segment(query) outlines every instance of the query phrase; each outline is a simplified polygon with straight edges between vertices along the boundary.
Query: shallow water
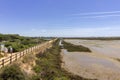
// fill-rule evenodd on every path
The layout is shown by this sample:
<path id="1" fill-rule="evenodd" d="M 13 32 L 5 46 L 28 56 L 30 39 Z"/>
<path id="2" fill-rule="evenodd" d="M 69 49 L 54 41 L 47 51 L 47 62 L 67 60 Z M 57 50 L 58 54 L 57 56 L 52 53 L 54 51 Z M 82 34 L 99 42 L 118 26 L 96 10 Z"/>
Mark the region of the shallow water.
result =
<path id="1" fill-rule="evenodd" d="M 91 49 L 92 53 L 80 52 L 66 52 L 68 51 L 63 49 L 62 52 L 63 52 L 66 59 L 65 58 L 66 62 L 66 65 L 69 70 L 70 68 L 70 71 L 82 76 L 93 78 L 97 78 L 99 80 L 120 80 L 120 76 L 119 78 L 120 72 L 120 62 L 114 59 L 116 58 L 120 58 L 120 40 L 109 41 L 93 40 L 64 40 L 66 41 L 76 45 L 82 45 L 87 47 Z"/>
<path id="2" fill-rule="evenodd" d="M 93 53 L 94 52 L 95 53 L 104 55 L 109 57 L 116 58 L 120 58 L 120 40 L 107 41 L 99 40 L 65 40 L 72 43 L 76 45 L 83 45 L 91 49 Z"/>
<path id="3" fill-rule="evenodd" d="M 91 54 L 86 53 L 82 52 L 84 53 L 74 52 L 69 52 L 65 49 L 62 50 L 64 54 L 69 55 L 73 55 L 72 58 L 73 59 L 80 62 L 78 63 L 81 65 L 87 66 L 85 67 L 89 66 L 89 67 L 95 64 L 98 65 L 100 65 L 104 67 L 110 68 L 110 69 L 118 71 L 119 70 L 120 72 L 120 67 L 118 66 L 113 62 L 112 62 L 109 60 L 102 58 L 89 55 Z"/>

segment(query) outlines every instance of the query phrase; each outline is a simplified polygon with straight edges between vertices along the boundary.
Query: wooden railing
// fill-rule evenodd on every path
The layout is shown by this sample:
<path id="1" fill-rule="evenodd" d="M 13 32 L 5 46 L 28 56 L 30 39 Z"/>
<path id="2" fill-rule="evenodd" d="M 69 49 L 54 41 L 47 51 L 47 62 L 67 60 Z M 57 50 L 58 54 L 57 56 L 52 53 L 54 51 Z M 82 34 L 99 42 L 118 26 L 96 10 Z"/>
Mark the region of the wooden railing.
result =
<path id="1" fill-rule="evenodd" d="M 20 58 L 22 58 L 25 54 L 32 53 L 36 53 L 37 51 L 42 52 L 44 52 L 46 49 L 51 47 L 53 42 L 55 42 L 56 39 L 49 41 L 38 45 L 27 49 L 23 51 L 15 53 L 12 53 L 11 56 L 9 56 L 0 60 L 0 68 L 12 63 L 12 62 L 16 61 Z"/>

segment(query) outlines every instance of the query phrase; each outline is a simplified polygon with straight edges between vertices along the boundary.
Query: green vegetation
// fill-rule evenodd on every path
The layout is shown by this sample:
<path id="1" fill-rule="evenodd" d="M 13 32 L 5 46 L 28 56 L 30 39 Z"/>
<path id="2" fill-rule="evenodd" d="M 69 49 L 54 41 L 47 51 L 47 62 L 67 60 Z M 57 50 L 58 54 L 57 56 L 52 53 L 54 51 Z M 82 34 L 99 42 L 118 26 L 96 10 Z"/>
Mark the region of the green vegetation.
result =
<path id="1" fill-rule="evenodd" d="M 69 43 L 68 43 L 64 41 L 62 42 L 65 49 L 66 49 L 70 52 L 78 51 L 81 52 L 90 52 L 92 51 L 88 48 L 81 45 L 76 45 Z"/>
<path id="2" fill-rule="evenodd" d="M 37 54 L 36 56 L 38 59 L 36 60 L 36 64 L 37 64 L 33 69 L 37 74 L 37 75 L 36 79 L 33 80 L 40 80 L 38 79 L 47 80 L 90 80 L 92 79 L 87 79 L 80 77 L 76 75 L 74 75 L 68 72 L 62 68 L 61 69 L 61 65 L 62 61 L 61 62 L 60 47 L 58 46 L 58 42 L 60 41 L 58 41 L 54 43 L 52 48 L 47 50 L 45 51 L 47 52 Z"/>
<path id="3" fill-rule="evenodd" d="M 53 47 L 49 49 L 47 49 L 44 53 L 40 53 L 40 51 L 38 54 L 34 55 L 32 53 L 32 55 L 30 54 L 25 56 L 21 62 L 20 63 L 20 64 L 12 64 L 7 67 L 2 68 L 0 74 L 0 80 L 93 80 L 93 79 L 87 79 L 73 74 L 68 72 L 62 68 L 61 67 L 61 62 L 62 64 L 60 52 L 61 51 L 59 46 L 58 45 L 59 41 L 55 41 L 57 42 L 53 43 Z M 36 65 L 33 66 L 33 71 L 37 74 L 30 76 L 28 75 L 19 67 L 21 63 L 22 61 L 22 64 L 26 63 L 25 64 L 30 62 L 31 64 L 31 61 L 36 61 Z M 95 78 L 94 80 L 97 80 Z M 36 55 L 36 59 L 35 57 Z"/>
<path id="4" fill-rule="evenodd" d="M 0 80 L 25 80 L 25 77 L 19 66 L 16 64 L 14 64 L 10 66 L 4 68 L 0 74 Z"/>
<path id="5" fill-rule="evenodd" d="M 25 63 L 30 63 L 35 60 L 35 55 L 33 54 L 27 54 L 23 57 L 22 62 Z"/>
<path id="6" fill-rule="evenodd" d="M 26 37 L 20 36 L 16 34 L 0 34 L 0 42 L 1 44 L 5 44 L 5 45 L 8 49 L 10 45 L 11 46 L 13 47 L 13 51 L 16 52 L 21 51 L 27 48 L 35 45 L 39 43 L 41 43 L 45 41 L 43 38 L 35 37 Z"/>
<path id="7" fill-rule="evenodd" d="M 25 73 L 27 72 L 23 70 L 28 70 L 28 68 L 22 67 L 19 66 L 24 66 L 25 65 L 33 67 L 34 66 L 35 56 L 34 54 L 28 54 L 26 55 L 22 58 L 23 59 L 19 61 L 9 65 L 5 67 L 1 68 L 0 73 L 0 80 L 36 80 L 37 76 L 34 75 L 36 74 L 30 74 L 30 75 L 27 73 Z"/>

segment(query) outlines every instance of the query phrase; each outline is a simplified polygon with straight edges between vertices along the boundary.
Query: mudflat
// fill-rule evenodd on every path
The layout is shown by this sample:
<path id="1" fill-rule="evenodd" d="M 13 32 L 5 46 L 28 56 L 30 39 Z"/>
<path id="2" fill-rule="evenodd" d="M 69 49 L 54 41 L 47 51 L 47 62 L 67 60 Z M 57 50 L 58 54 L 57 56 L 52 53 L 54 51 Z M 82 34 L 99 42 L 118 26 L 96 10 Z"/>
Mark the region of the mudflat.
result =
<path id="1" fill-rule="evenodd" d="M 72 39 L 65 39 L 66 42 L 69 42 L 76 45 L 82 45 L 89 48 L 92 52 L 91 53 L 87 52 L 69 52 L 65 49 L 62 49 L 61 56 L 62 54 L 64 63 L 62 66 L 64 68 L 69 71 L 73 73 L 81 76 L 86 78 L 102 80 L 120 80 L 120 63 L 118 59 L 120 59 L 120 40 L 108 40 L 110 41 L 104 40 L 88 40 Z"/>

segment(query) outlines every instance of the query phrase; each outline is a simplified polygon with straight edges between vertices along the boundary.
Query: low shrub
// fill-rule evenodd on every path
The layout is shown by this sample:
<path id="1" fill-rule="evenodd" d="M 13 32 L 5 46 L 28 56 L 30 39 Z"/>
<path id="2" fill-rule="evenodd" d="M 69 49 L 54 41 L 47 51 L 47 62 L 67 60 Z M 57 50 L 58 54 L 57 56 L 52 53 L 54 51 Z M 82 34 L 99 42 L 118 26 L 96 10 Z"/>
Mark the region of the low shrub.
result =
<path id="1" fill-rule="evenodd" d="M 36 73 L 40 73 L 42 70 L 40 66 L 37 65 L 33 67 L 33 69 Z"/>
<path id="2" fill-rule="evenodd" d="M 23 63 L 29 63 L 33 61 L 34 59 L 35 61 L 35 56 L 32 54 L 28 54 L 24 56 L 22 60 Z"/>
<path id="3" fill-rule="evenodd" d="M 19 66 L 16 64 L 14 64 L 10 66 L 4 68 L 0 75 L 0 80 L 25 80 L 25 77 Z"/>
<path id="4" fill-rule="evenodd" d="M 88 48 L 81 45 L 76 45 L 63 41 L 63 45 L 65 49 L 66 49 L 70 52 L 78 51 L 81 52 L 90 52 L 92 51 Z"/>
<path id="5" fill-rule="evenodd" d="M 47 50 L 43 53 L 42 54 L 40 53 L 36 55 L 37 57 L 36 64 L 37 64 L 33 69 L 37 74 L 38 76 L 39 74 L 39 79 L 41 78 L 43 80 L 91 80 L 89 79 L 83 78 L 79 76 L 72 74 L 68 72 L 62 68 L 61 67 L 62 60 L 61 62 L 60 48 L 58 44 L 59 42 L 60 41 L 55 41 L 57 42 L 53 43 L 53 47 Z M 35 80 L 37 79 L 32 79 Z M 38 80 L 38 77 L 37 78 Z"/>

